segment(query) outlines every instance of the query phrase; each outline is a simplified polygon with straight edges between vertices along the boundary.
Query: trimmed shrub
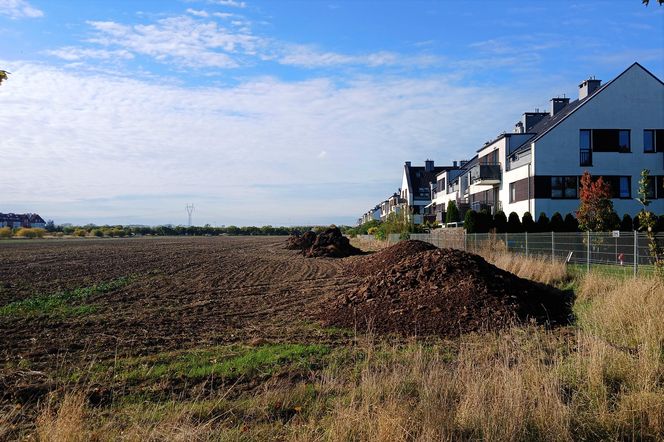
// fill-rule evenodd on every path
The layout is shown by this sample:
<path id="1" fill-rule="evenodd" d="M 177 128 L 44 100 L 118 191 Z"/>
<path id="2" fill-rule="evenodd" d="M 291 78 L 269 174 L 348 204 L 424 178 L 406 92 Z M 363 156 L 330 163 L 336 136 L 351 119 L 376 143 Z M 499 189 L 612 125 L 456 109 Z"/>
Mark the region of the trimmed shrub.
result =
<path id="1" fill-rule="evenodd" d="M 538 218 L 536 225 L 536 230 L 539 232 L 547 232 L 551 231 L 550 225 L 550 221 L 546 214 L 543 212 L 541 212 Z"/>
<path id="2" fill-rule="evenodd" d="M 566 232 L 578 232 L 579 230 L 579 224 L 577 220 L 572 214 L 568 213 L 565 217 L 564 219 L 565 229 Z"/>
<path id="3" fill-rule="evenodd" d="M 512 233 L 519 233 L 523 232 L 523 227 L 520 220 L 518 215 L 514 212 L 510 212 L 508 219 L 507 228 L 507 232 Z"/>
<path id="4" fill-rule="evenodd" d="M 503 233 L 507 231 L 507 222 L 508 224 L 507 218 L 504 212 L 502 210 L 497 212 L 494 216 L 493 221 L 493 225 L 497 233 Z"/>
<path id="5" fill-rule="evenodd" d="M 628 214 L 624 214 L 620 224 L 620 230 L 622 231 L 629 232 L 633 231 L 633 224 L 632 217 Z"/>
<path id="6" fill-rule="evenodd" d="M 467 233 L 477 233 L 478 223 L 478 214 L 474 210 L 470 210 L 466 212 L 464 222 L 464 227 Z"/>
<path id="7" fill-rule="evenodd" d="M 562 216 L 559 212 L 555 212 L 551 218 L 549 225 L 551 231 L 558 232 L 564 232 L 565 230 L 565 224 Z"/>
<path id="8" fill-rule="evenodd" d="M 536 226 L 534 221 L 530 212 L 525 212 L 521 219 L 522 227 L 524 231 L 529 233 L 537 231 L 536 230 Z"/>
<path id="9" fill-rule="evenodd" d="M 458 222 L 460 220 L 460 216 L 459 211 L 455 202 L 456 201 L 450 201 L 448 202 L 446 210 L 446 217 L 445 219 L 446 223 Z"/>

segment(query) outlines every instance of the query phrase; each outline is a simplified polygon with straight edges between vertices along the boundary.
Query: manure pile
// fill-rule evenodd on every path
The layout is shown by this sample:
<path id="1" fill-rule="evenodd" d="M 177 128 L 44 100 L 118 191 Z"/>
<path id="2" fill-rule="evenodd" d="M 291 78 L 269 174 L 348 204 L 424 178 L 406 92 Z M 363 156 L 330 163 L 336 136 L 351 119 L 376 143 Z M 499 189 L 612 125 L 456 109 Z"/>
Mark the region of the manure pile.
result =
<path id="1" fill-rule="evenodd" d="M 370 256 L 356 260 L 352 264 L 351 272 L 358 276 L 367 275 L 357 288 L 325 302 L 320 308 L 319 317 L 329 325 L 362 329 L 370 328 L 377 332 L 426 335 L 433 334 L 451 337 L 470 332 L 500 329 L 519 321 L 533 320 L 541 324 L 555 325 L 569 322 L 571 301 L 564 293 L 549 286 L 520 278 L 489 263 L 477 255 L 454 249 L 438 249 L 428 244 L 417 241 L 404 241 Z"/>
<path id="2" fill-rule="evenodd" d="M 286 248 L 293 250 L 301 250 L 304 256 L 309 257 L 323 257 L 340 258 L 362 254 L 361 250 L 351 245 L 348 238 L 343 235 L 338 227 L 333 226 L 320 233 L 309 231 L 301 235 L 295 235 L 291 236 L 287 239 Z"/>

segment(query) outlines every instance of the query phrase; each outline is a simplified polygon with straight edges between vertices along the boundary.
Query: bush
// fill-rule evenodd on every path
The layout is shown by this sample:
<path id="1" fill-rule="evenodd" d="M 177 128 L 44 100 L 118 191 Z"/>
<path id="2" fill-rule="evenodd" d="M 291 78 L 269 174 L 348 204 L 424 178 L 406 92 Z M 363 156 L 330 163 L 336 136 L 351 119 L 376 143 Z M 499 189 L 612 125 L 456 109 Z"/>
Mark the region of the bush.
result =
<path id="1" fill-rule="evenodd" d="M 493 227 L 493 218 L 489 212 L 485 210 L 481 210 L 477 215 L 477 233 L 488 233 Z"/>
<path id="2" fill-rule="evenodd" d="M 8 238 L 12 236 L 12 229 L 9 227 L 3 227 L 1 228 L 0 229 L 0 238 Z"/>
<path id="3" fill-rule="evenodd" d="M 370 227 L 367 231 L 367 234 L 370 235 L 375 235 L 378 230 L 378 227 L 376 226 L 372 226 L 374 227 Z"/>
<path id="4" fill-rule="evenodd" d="M 628 214 L 624 214 L 620 224 L 620 229 L 621 231 L 630 232 L 633 230 L 633 224 L 632 217 Z"/>
<path id="5" fill-rule="evenodd" d="M 511 212 L 508 218 L 507 229 L 508 233 L 518 233 L 523 232 L 523 228 L 520 220 L 519 217 L 515 212 Z"/>
<path id="6" fill-rule="evenodd" d="M 97 237 L 103 237 L 104 235 L 103 231 L 100 229 L 94 229 L 90 231 L 90 233 L 91 235 Z"/>
<path id="7" fill-rule="evenodd" d="M 579 224 L 577 220 L 572 214 L 568 213 L 565 217 L 564 219 L 565 229 L 566 232 L 578 232 L 579 230 Z"/>
<path id="8" fill-rule="evenodd" d="M 496 231 L 496 233 L 503 233 L 507 231 L 507 218 L 504 212 L 502 211 L 498 211 L 494 216 L 493 221 L 493 225 Z"/>
<path id="9" fill-rule="evenodd" d="M 460 220 L 460 216 L 459 211 L 455 202 L 456 201 L 449 200 L 447 206 L 446 215 L 445 219 L 446 223 L 458 222 Z"/>
<path id="10" fill-rule="evenodd" d="M 525 212 L 521 219 L 522 227 L 523 231 L 530 233 L 536 231 L 536 226 L 534 221 L 530 212 Z"/>
<path id="11" fill-rule="evenodd" d="M 550 224 L 551 224 L 549 219 L 545 213 L 541 212 L 538 218 L 536 225 L 536 231 L 541 232 L 547 232 L 551 231 Z"/>
<path id="12" fill-rule="evenodd" d="M 478 223 L 478 216 L 477 212 L 473 210 L 466 211 L 464 222 L 464 227 L 467 233 L 477 233 Z"/>
<path id="13" fill-rule="evenodd" d="M 29 238 L 42 238 L 44 234 L 45 230 L 40 228 L 21 228 L 16 232 L 16 236 L 20 237 Z"/>
<path id="14" fill-rule="evenodd" d="M 564 232 L 565 230 L 565 224 L 562 216 L 559 212 L 555 212 L 552 217 L 549 224 L 550 230 L 554 232 Z"/>
<path id="15" fill-rule="evenodd" d="M 85 237 L 87 233 L 87 232 L 85 229 L 77 228 L 73 231 L 73 235 L 77 237 Z"/>

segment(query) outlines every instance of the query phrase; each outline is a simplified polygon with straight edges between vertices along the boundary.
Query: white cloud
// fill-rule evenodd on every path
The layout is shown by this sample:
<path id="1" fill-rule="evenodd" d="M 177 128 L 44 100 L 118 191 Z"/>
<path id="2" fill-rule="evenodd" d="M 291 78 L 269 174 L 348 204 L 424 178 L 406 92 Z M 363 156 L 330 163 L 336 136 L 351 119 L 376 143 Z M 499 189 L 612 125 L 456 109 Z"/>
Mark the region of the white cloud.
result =
<path id="1" fill-rule="evenodd" d="M 343 65 L 361 65 L 371 67 L 398 66 L 407 66 L 426 67 L 440 62 L 440 57 L 425 55 L 421 55 L 407 56 L 392 52 L 386 51 L 357 55 L 343 54 L 332 52 L 321 51 L 312 46 L 304 45 L 285 45 L 280 49 L 276 59 L 281 64 L 298 66 L 308 68 L 340 66 Z"/>
<path id="2" fill-rule="evenodd" d="M 195 16 L 204 18 L 209 17 L 209 13 L 207 11 L 203 10 L 197 10 L 190 8 L 189 8 L 185 11 L 188 13 Z"/>
<path id="3" fill-rule="evenodd" d="M 161 19 L 152 24 L 142 25 L 126 25 L 115 22 L 103 21 L 89 22 L 97 34 L 88 41 L 107 47 L 116 47 L 137 54 L 147 55 L 161 62 L 174 64 L 178 67 L 205 67 L 226 68 L 237 67 L 240 63 L 240 55 L 253 53 L 260 44 L 261 40 L 247 33 L 236 32 L 220 26 L 214 21 L 200 21 L 188 16 L 180 16 Z"/>
<path id="4" fill-rule="evenodd" d="M 33 7 L 27 0 L 0 0 L 0 15 L 4 15 L 13 19 L 24 18 L 36 18 L 41 17 L 45 14 L 40 9 Z"/>
<path id="5" fill-rule="evenodd" d="M 243 1 L 229 0 L 209 0 L 210 3 L 219 4 L 217 5 L 232 7 L 240 8 L 244 8 L 248 5 Z"/>
<path id="6" fill-rule="evenodd" d="M 91 49 L 76 47 L 65 47 L 53 50 L 46 51 L 47 54 L 69 61 L 76 61 L 86 59 L 98 59 L 102 60 L 117 59 L 124 59 L 126 60 L 134 58 L 130 52 L 125 50 L 115 50 Z"/>
<path id="7" fill-rule="evenodd" d="M 60 70 L 47 66 L 1 61 L 14 75 L 0 90 L 5 113 L 0 114 L 0 125 L 3 129 L 3 153 L 0 157 L 0 185 L 7 210 L 41 211 L 59 221 L 75 220 L 103 222 L 120 213 L 134 220 L 151 223 L 180 222 L 185 202 L 202 202 L 209 214 L 205 222 L 256 224 L 302 222 L 314 218 L 348 222 L 396 189 L 400 181 L 400 165 L 407 159 L 417 163 L 431 157 L 441 164 L 469 157 L 483 141 L 503 130 L 531 103 L 523 91 L 458 86 L 443 77 L 419 78 L 363 78 L 341 87 L 326 78 L 290 83 L 267 78 L 248 81 L 232 88 L 187 88 L 164 82 L 148 83 L 134 79 Z"/>

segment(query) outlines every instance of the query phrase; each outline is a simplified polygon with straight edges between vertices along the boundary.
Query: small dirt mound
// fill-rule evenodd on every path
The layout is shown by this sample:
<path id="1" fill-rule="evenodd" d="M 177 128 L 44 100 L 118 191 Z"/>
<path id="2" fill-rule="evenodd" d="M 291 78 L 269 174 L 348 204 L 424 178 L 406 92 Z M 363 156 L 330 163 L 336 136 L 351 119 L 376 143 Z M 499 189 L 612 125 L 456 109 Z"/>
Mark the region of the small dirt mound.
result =
<path id="1" fill-rule="evenodd" d="M 414 253 L 366 278 L 355 290 L 335 299 L 321 309 L 320 316 L 327 324 L 346 327 L 371 328 L 377 332 L 394 332 L 409 335 L 439 335 L 451 337 L 464 333 L 500 329 L 517 321 L 534 320 L 539 323 L 554 324 L 565 323 L 569 321 L 571 300 L 563 293 L 551 287 L 520 278 L 488 263 L 480 256 L 453 249 L 437 249 Z"/>
<path id="2" fill-rule="evenodd" d="M 356 248 L 350 244 L 349 239 L 344 236 L 338 227 L 333 226 L 318 234 L 311 231 L 299 236 L 292 236 L 288 238 L 286 248 L 291 249 L 301 250 L 304 256 L 309 257 L 324 257 L 341 258 L 364 253 L 360 249 Z"/>
<path id="3" fill-rule="evenodd" d="M 351 273 L 356 276 L 367 276 L 375 273 L 382 269 L 386 269 L 392 267 L 405 258 L 414 254 L 426 251 L 438 249 L 430 243 L 417 240 L 405 240 L 384 249 L 369 256 L 358 259 L 353 265 L 351 269 Z"/>

